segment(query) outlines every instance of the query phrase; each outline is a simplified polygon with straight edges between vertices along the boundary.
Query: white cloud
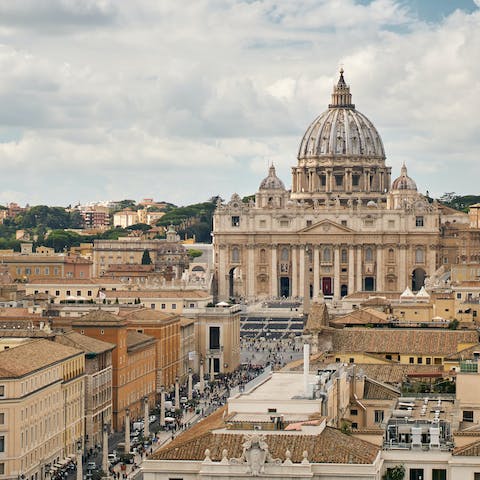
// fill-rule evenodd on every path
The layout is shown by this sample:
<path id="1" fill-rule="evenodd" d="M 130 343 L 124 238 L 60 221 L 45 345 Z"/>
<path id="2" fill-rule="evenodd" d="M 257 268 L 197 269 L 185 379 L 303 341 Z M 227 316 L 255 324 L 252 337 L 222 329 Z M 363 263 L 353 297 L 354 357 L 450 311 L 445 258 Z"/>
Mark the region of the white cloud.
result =
<path id="1" fill-rule="evenodd" d="M 63 203 L 111 198 L 152 196 L 182 204 L 203 200 L 218 193 L 228 198 L 232 192 L 253 193 L 266 173 L 267 165 L 273 161 L 286 185 L 290 185 L 290 167 L 296 163 L 297 146 L 308 124 L 327 107 L 339 65 L 343 63 L 357 108 L 374 122 L 384 141 L 389 163 L 397 171 L 404 160 L 418 184 L 432 191 L 476 192 L 478 178 L 480 65 L 473 60 L 480 56 L 480 13 L 456 11 L 439 22 L 423 23 L 404 1 L 376 0 L 367 5 L 353 1 L 300 0 L 295 2 L 198 0 L 186 6 L 180 2 L 140 0 L 133 2 L 62 0 L 0 1 L 0 101 L 0 162 L 6 187 L 0 191 L 0 202 Z"/>

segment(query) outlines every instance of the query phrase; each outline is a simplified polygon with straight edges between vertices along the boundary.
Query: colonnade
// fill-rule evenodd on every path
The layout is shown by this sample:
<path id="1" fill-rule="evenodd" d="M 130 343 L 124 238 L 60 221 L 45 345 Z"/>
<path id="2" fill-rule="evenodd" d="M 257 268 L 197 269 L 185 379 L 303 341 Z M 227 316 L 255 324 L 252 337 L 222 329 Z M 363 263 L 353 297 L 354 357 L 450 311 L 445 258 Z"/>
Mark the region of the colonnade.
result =
<path id="1" fill-rule="evenodd" d="M 331 295 L 338 300 L 342 295 L 364 290 L 373 291 L 401 290 L 411 285 L 411 274 L 415 266 L 410 257 L 407 244 L 388 246 L 373 243 L 368 245 L 342 244 L 320 244 L 304 243 L 295 245 L 281 244 L 260 245 L 249 244 L 244 246 L 242 258 L 238 266 L 243 283 L 240 294 L 246 298 L 257 298 L 259 294 L 259 272 L 268 279 L 263 288 L 263 293 L 271 297 L 286 296 L 297 297 L 318 296 L 320 292 Z M 229 278 L 232 274 L 232 265 L 229 261 L 227 248 L 222 246 L 219 251 L 218 271 L 220 279 L 225 279 L 219 286 L 219 298 L 228 298 L 232 293 L 229 289 Z M 425 262 L 421 266 L 427 273 L 435 271 L 436 262 L 435 249 L 425 247 Z M 264 259 L 260 267 L 258 263 L 259 249 L 264 249 Z M 386 284 L 387 279 L 393 283 Z M 288 259 L 284 253 L 288 251 Z"/>
<path id="2" fill-rule="evenodd" d="M 336 170 L 332 167 L 321 168 L 313 167 L 298 167 L 293 170 L 293 193 L 302 192 L 323 192 L 327 193 L 342 192 L 383 192 L 390 188 L 391 176 L 389 167 L 363 168 L 359 170 L 347 167 L 340 170 Z M 341 185 L 337 185 L 335 177 L 342 177 Z M 354 183 L 354 176 L 358 177 Z"/>

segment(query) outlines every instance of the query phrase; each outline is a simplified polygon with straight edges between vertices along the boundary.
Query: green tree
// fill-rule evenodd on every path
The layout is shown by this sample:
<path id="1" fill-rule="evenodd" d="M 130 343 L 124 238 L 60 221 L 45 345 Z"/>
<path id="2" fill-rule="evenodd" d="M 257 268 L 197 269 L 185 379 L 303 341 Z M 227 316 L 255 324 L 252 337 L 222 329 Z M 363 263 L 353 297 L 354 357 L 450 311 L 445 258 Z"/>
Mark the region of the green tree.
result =
<path id="1" fill-rule="evenodd" d="M 152 264 L 152 262 L 148 249 L 145 249 L 142 256 L 141 264 L 144 265 L 148 265 Z"/>
<path id="2" fill-rule="evenodd" d="M 453 330 L 457 330 L 459 325 L 459 321 L 457 319 L 454 319 L 449 323 L 448 328 L 448 329 Z"/>
<path id="3" fill-rule="evenodd" d="M 200 250 L 196 249 L 188 249 L 187 252 L 191 259 L 199 257 L 204 253 Z"/>
<path id="4" fill-rule="evenodd" d="M 382 480 L 404 480 L 405 476 L 405 467 L 402 465 L 398 465 L 396 466 L 391 468 L 387 468 L 387 472 L 382 476 Z"/>
<path id="5" fill-rule="evenodd" d="M 83 240 L 82 236 L 74 232 L 63 230 L 52 230 L 45 239 L 44 244 L 48 247 L 54 248 L 58 252 L 69 249 L 73 246 L 78 246 Z"/>
<path id="6" fill-rule="evenodd" d="M 134 224 L 126 228 L 129 230 L 135 230 L 148 231 L 152 229 L 152 226 L 149 225 L 144 223 L 136 223 L 138 224 Z"/>

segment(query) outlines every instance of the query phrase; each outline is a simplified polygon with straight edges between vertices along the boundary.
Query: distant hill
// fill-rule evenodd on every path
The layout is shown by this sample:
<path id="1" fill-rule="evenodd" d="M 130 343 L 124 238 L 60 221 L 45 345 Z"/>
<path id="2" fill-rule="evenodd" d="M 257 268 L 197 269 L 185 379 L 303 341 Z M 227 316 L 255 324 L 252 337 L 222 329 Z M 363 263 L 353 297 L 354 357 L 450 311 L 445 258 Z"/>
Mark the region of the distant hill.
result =
<path id="1" fill-rule="evenodd" d="M 454 192 L 450 192 L 442 195 L 439 199 L 441 203 L 451 208 L 467 213 L 470 206 L 477 203 L 480 203 L 480 195 L 458 195 Z"/>

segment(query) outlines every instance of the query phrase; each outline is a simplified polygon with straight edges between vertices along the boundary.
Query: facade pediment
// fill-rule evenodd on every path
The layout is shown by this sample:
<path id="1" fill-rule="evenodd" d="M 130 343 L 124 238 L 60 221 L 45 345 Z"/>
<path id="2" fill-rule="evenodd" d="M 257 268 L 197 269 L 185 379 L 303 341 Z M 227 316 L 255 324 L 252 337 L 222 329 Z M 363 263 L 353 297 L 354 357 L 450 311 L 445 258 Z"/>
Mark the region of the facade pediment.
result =
<path id="1" fill-rule="evenodd" d="M 309 226 L 299 231 L 299 233 L 320 234 L 337 234 L 354 233 L 355 231 L 343 225 L 341 225 L 330 220 L 323 220 L 311 226 Z"/>

